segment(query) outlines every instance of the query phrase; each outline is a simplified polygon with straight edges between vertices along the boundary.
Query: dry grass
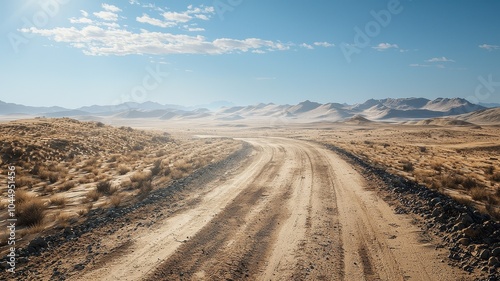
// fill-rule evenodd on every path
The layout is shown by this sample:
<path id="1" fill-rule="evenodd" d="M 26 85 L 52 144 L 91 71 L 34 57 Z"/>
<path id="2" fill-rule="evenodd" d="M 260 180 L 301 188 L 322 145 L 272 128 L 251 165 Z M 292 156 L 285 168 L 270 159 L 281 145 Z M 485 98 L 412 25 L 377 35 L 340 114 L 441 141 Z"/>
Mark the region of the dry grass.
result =
<path id="1" fill-rule="evenodd" d="M 349 151 L 375 165 L 385 167 L 389 172 L 403 176 L 444 193 L 451 191 L 459 193 L 472 202 L 480 202 L 494 206 L 498 206 L 500 199 L 500 194 L 495 194 L 500 188 L 500 154 L 498 142 L 500 135 L 500 127 L 484 126 L 479 129 L 474 129 L 458 127 L 443 127 L 373 124 L 369 127 L 340 125 L 332 130 L 318 130 L 302 131 L 300 137 L 333 144 Z"/>
<path id="2" fill-rule="evenodd" d="M 239 147 L 238 141 L 217 139 L 209 141 L 182 136 L 173 137 L 162 132 L 136 130 L 129 127 L 117 128 L 92 122 L 82 122 L 66 118 L 56 119 L 39 118 L 30 120 L 21 120 L 0 124 L 0 155 L 14 160 L 0 161 L 0 170 L 6 170 L 6 164 L 17 166 L 17 184 L 16 203 L 19 211 L 22 207 L 22 220 L 25 225 L 41 226 L 28 229 L 20 225 L 20 233 L 32 233 L 43 229 L 50 218 L 55 220 L 55 224 L 65 224 L 66 219 L 57 216 L 61 213 L 84 215 L 92 209 L 113 206 L 121 206 L 141 199 L 158 186 L 167 186 L 173 178 L 185 177 L 195 169 L 204 166 L 212 160 L 221 159 Z M 6 220 L 6 212 L 1 212 L 0 220 Z M 5 206 L 6 199 L 0 199 L 0 206 Z M 5 175 L 0 174 L 0 181 L 6 182 Z M 124 176 L 132 171 L 132 175 Z"/>
<path id="3" fill-rule="evenodd" d="M 43 220 L 45 216 L 46 207 L 44 203 L 40 198 L 34 197 L 30 197 L 17 205 L 18 211 L 17 209 L 18 220 L 20 225 L 28 226 L 32 226 L 42 224 Z"/>
<path id="4" fill-rule="evenodd" d="M 88 191 L 86 195 L 86 198 L 92 201 L 96 201 L 100 198 L 101 194 L 100 192 L 99 192 L 95 189 Z"/>
<path id="5" fill-rule="evenodd" d="M 61 194 L 60 194 L 52 196 L 49 200 L 49 203 L 56 206 L 63 207 L 66 205 L 67 201 L 65 196 Z"/>
<path id="6" fill-rule="evenodd" d="M 123 164 L 122 164 L 118 166 L 118 172 L 120 175 L 124 175 L 131 171 L 131 169 L 127 166 Z"/>

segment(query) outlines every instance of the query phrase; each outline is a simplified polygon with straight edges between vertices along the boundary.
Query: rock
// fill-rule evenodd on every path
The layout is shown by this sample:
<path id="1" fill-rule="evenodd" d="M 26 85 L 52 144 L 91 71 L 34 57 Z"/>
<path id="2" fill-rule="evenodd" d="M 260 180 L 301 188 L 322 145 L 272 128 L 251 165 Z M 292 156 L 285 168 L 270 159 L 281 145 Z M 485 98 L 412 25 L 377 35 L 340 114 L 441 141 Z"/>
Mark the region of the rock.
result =
<path id="1" fill-rule="evenodd" d="M 467 214 L 463 215 L 462 215 L 460 219 L 460 222 L 466 226 L 468 226 L 472 224 L 473 223 L 474 223 L 473 219 Z"/>
<path id="2" fill-rule="evenodd" d="M 499 264 L 499 260 L 495 257 L 490 257 L 488 261 L 488 265 L 491 266 L 498 266 Z"/>
<path id="3" fill-rule="evenodd" d="M 476 225 L 472 225 L 462 230 L 462 232 L 465 236 L 469 238 L 473 238 L 473 239 L 478 237 L 480 233 L 480 230 L 478 226 Z"/>
<path id="4" fill-rule="evenodd" d="M 462 245 L 467 246 L 470 244 L 470 239 L 466 238 L 462 238 L 458 240 L 458 243 Z"/>
<path id="5" fill-rule="evenodd" d="M 82 270 L 86 267 L 82 264 L 78 264 L 74 266 L 74 269 L 77 270 Z"/>
<path id="6" fill-rule="evenodd" d="M 434 197 L 436 198 L 433 198 L 430 202 L 432 206 L 436 205 L 437 203 L 441 202 L 441 199 L 438 197 Z"/>
<path id="7" fill-rule="evenodd" d="M 437 217 L 441 214 L 441 210 L 438 208 L 437 208 L 433 210 L 432 215 L 433 217 Z"/>
<path id="8" fill-rule="evenodd" d="M 490 250 L 486 249 L 485 249 L 481 251 L 479 255 L 479 256 L 481 259 L 485 260 L 489 259 L 491 255 Z"/>
<path id="9" fill-rule="evenodd" d="M 500 247 L 496 247 L 498 248 L 494 248 L 491 253 L 493 255 L 491 256 L 500 257 Z"/>
<path id="10" fill-rule="evenodd" d="M 30 242 L 27 248 L 28 252 L 31 253 L 35 253 L 39 251 L 39 250 L 43 248 L 47 248 L 48 244 L 47 243 L 42 237 L 38 237 Z"/>

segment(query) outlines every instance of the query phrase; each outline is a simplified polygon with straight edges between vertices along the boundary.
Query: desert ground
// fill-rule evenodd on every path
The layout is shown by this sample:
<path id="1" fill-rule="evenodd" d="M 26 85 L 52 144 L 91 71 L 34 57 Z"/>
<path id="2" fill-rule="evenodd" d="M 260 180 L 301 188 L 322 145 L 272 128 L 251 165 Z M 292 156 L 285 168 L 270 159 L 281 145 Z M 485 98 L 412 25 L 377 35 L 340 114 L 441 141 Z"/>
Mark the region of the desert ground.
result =
<path id="1" fill-rule="evenodd" d="M 2 122 L 4 156 L 1 169 L 11 161 L 18 163 L 18 191 L 23 198 L 19 208 L 39 204 L 40 218 L 33 223 L 27 223 L 19 229 L 19 246 L 16 273 L 2 272 L 0 278 L 7 280 L 497 280 L 500 276 L 500 225 L 498 221 L 499 187 L 500 127 L 491 124 L 478 126 L 447 124 L 404 123 L 394 124 L 354 119 L 347 122 L 287 123 L 279 119 L 244 122 L 163 121 L 119 119 L 97 122 L 43 119 Z M 45 153 L 34 160 L 27 148 L 32 146 Z M 7 181 L 5 172 L 0 180 Z"/>

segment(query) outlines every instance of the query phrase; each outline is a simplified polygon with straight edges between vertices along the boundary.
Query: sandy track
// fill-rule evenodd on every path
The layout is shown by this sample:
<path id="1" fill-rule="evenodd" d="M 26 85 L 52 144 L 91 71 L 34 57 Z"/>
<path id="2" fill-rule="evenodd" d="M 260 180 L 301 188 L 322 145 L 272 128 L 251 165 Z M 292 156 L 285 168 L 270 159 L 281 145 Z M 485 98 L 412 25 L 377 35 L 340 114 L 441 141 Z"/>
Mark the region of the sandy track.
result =
<path id="1" fill-rule="evenodd" d="M 155 227 L 127 241 L 126 249 L 96 268 L 86 268 L 85 273 L 76 280 L 237 280 L 241 279 L 258 280 L 460 280 L 464 274 L 442 262 L 445 253 L 422 241 L 419 230 L 406 215 L 396 215 L 388 205 L 367 188 L 363 178 L 348 164 L 332 152 L 318 145 L 296 140 L 277 138 L 244 139 L 254 146 L 256 152 L 246 168 L 228 175 L 224 182 L 215 182 L 202 194 L 192 194 L 199 199 L 194 206 L 156 223 Z"/>

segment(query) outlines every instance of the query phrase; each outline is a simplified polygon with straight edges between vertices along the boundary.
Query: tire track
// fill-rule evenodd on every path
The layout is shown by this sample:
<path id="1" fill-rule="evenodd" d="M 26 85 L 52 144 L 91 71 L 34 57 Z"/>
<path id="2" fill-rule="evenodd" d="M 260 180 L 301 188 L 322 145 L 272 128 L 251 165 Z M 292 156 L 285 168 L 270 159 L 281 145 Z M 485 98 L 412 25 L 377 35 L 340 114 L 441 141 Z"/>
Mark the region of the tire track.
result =
<path id="1" fill-rule="evenodd" d="M 144 279 L 181 280 L 215 280 L 238 279 L 256 275 L 264 264 L 263 259 L 267 256 L 270 245 L 275 239 L 275 233 L 280 225 L 280 221 L 284 220 L 286 215 L 281 203 L 287 200 L 290 196 L 292 188 L 288 188 L 297 178 L 292 172 L 290 163 L 296 163 L 295 155 L 292 155 L 293 161 L 288 161 L 285 156 L 289 152 L 280 145 L 273 145 L 272 160 L 263 169 L 256 179 L 204 228 L 189 241 L 183 245 L 153 273 Z"/>

